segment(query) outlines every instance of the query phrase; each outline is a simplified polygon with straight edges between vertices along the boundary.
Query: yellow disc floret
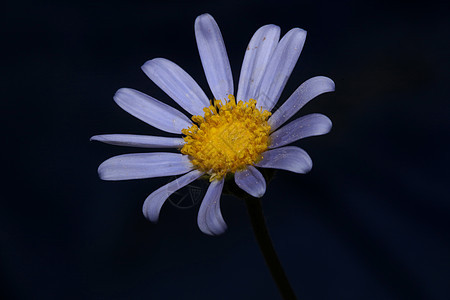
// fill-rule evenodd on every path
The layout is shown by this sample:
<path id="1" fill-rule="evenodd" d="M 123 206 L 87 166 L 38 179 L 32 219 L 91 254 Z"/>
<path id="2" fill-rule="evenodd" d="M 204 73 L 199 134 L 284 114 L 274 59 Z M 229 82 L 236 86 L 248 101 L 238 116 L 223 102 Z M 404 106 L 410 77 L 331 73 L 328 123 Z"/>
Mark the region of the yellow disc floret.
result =
<path id="1" fill-rule="evenodd" d="M 261 154 L 268 149 L 270 126 L 267 121 L 271 113 L 266 110 L 256 109 L 256 100 L 251 99 L 247 102 L 239 101 L 237 104 L 233 95 L 229 95 L 229 101 L 223 104 L 221 100 L 215 100 L 210 106 L 203 109 L 205 113 L 204 116 L 192 116 L 194 123 L 191 127 L 181 130 L 184 135 L 185 144 L 181 150 L 182 153 L 190 156 L 191 161 L 195 168 L 204 172 L 210 175 L 210 180 L 219 179 L 229 173 L 233 173 L 243 169 L 248 165 L 254 164 L 261 159 Z"/>

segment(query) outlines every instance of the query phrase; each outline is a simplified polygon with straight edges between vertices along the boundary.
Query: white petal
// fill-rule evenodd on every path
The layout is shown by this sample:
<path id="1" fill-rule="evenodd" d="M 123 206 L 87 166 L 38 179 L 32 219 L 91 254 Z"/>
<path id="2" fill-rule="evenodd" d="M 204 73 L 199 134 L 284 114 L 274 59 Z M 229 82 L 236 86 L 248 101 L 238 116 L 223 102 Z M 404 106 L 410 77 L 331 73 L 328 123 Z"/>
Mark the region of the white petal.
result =
<path id="1" fill-rule="evenodd" d="M 126 111 L 137 118 L 159 129 L 172 133 L 181 133 L 181 129 L 190 127 L 192 123 L 184 114 L 172 107 L 136 90 L 127 88 L 121 88 L 115 94 L 114 99 L 119 106 Z"/>
<path id="2" fill-rule="evenodd" d="M 263 176 L 257 169 L 252 166 L 248 166 L 245 170 L 235 173 L 235 181 L 238 186 L 245 191 L 254 197 L 259 198 L 263 196 L 266 190 L 266 184 L 265 180 Z"/>
<path id="3" fill-rule="evenodd" d="M 263 159 L 259 162 L 254 165 L 265 168 L 272 168 L 286 170 L 291 171 L 297 173 L 306 173 L 310 171 L 312 167 L 312 161 L 308 154 L 302 149 L 294 146 L 288 146 L 267 151 L 263 153 Z"/>
<path id="4" fill-rule="evenodd" d="M 162 206 L 171 194 L 192 182 L 201 176 L 203 172 L 196 170 L 194 170 L 161 187 L 149 195 L 146 199 L 143 205 L 143 213 L 146 218 L 153 222 L 157 222 L 159 218 L 160 211 Z"/>
<path id="5" fill-rule="evenodd" d="M 195 34 L 200 57 L 207 80 L 215 99 L 220 100 L 228 99 L 227 96 L 233 93 L 233 82 L 230 64 L 228 58 L 223 39 L 219 27 L 211 15 L 207 14 L 199 15 L 195 22 Z"/>
<path id="6" fill-rule="evenodd" d="M 312 136 L 320 135 L 328 133 L 331 129 L 332 123 L 330 119 L 324 115 L 320 114 L 310 114 L 299 118 L 291 122 L 280 129 L 274 132 L 270 135 L 271 141 L 269 148 L 275 148 L 283 146 L 289 144 L 298 140 L 304 138 Z"/>
<path id="7" fill-rule="evenodd" d="M 237 100 L 247 101 L 250 99 L 256 99 L 256 92 L 260 85 L 267 66 L 279 40 L 280 34 L 280 27 L 273 25 L 265 25 L 257 30 L 250 41 L 246 50 L 241 70 L 237 95 Z"/>
<path id="8" fill-rule="evenodd" d="M 169 60 L 162 58 L 157 58 L 147 61 L 142 67 L 142 69 L 149 78 L 182 107 L 192 115 L 203 115 L 203 108 L 209 106 L 210 104 L 209 100 L 203 91 L 190 75 L 177 65 Z"/>
<path id="9" fill-rule="evenodd" d="M 314 98 L 319 95 L 326 92 L 330 92 L 335 90 L 335 86 L 334 82 L 330 79 L 326 77 L 322 76 L 318 76 L 310 79 L 306 81 L 298 87 L 296 91 L 284 102 L 279 109 L 272 114 L 268 121 L 272 131 L 276 130 L 297 112 L 307 103 Z"/>
<path id="10" fill-rule="evenodd" d="M 212 181 L 202 202 L 199 210 L 197 222 L 200 229 L 203 233 L 211 235 L 218 235 L 222 233 L 226 230 L 227 226 L 223 219 L 220 209 L 220 199 L 224 183 L 223 177 L 221 180 L 216 180 Z"/>
<path id="11" fill-rule="evenodd" d="M 135 153 L 116 156 L 105 161 L 99 166 L 98 171 L 100 178 L 104 180 L 123 180 L 159 177 L 184 174 L 192 169 L 192 165 L 187 155 L 184 155 L 176 153 Z"/>
<path id="12" fill-rule="evenodd" d="M 139 135 L 127 134 L 107 134 L 103 135 L 98 135 L 91 137 L 90 141 L 99 141 L 108 144 L 116 145 L 121 146 L 126 146 L 146 148 L 180 148 L 184 145 L 185 141 L 181 138 L 177 138 L 154 136 Z"/>
<path id="13" fill-rule="evenodd" d="M 287 33 L 279 42 L 271 58 L 264 75 L 258 92 L 256 98 L 259 107 L 271 111 L 277 102 L 294 67 L 300 55 L 306 38 L 306 31 L 299 28 L 294 28 Z"/>

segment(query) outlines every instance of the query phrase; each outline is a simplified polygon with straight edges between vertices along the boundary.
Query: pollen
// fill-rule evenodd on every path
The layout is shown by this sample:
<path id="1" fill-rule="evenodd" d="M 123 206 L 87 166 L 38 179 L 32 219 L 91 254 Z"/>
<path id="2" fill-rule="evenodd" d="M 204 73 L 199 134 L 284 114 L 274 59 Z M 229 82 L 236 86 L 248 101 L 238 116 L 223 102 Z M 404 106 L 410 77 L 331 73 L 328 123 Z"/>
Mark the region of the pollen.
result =
<path id="1" fill-rule="evenodd" d="M 267 121 L 271 114 L 269 111 L 256 108 L 256 100 L 251 99 L 247 102 L 239 101 L 237 104 L 234 96 L 229 95 L 229 100 L 224 103 L 220 100 L 211 101 L 211 106 L 203 108 L 204 116 L 197 115 L 192 117 L 194 124 L 190 127 L 181 131 L 183 132 L 185 143 L 180 152 L 189 156 L 194 167 L 210 175 L 210 181 L 223 178 L 227 174 L 242 170 L 247 166 L 255 163 L 262 159 L 262 153 L 267 150 L 270 142 L 269 136 L 270 126 Z"/>

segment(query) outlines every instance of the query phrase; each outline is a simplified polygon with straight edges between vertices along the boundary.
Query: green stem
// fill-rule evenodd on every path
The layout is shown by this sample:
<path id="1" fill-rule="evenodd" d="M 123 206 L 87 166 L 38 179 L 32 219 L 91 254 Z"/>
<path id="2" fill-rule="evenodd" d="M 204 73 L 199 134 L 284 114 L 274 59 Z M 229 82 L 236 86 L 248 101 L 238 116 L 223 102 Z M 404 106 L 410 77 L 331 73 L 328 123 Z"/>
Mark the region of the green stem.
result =
<path id="1" fill-rule="evenodd" d="M 274 248 L 268 231 L 263 213 L 260 199 L 252 197 L 246 197 L 245 200 L 254 233 L 257 241 L 266 263 L 277 286 L 281 294 L 282 298 L 286 300 L 297 299 L 286 275 L 279 260 Z"/>

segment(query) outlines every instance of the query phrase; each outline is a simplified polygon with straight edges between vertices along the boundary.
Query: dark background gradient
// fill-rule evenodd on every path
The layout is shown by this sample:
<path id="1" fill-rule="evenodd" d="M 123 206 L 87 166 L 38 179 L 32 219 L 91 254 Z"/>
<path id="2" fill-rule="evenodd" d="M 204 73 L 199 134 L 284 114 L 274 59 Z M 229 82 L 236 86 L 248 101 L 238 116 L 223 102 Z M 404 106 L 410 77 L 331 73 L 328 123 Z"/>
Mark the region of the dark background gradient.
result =
<path id="1" fill-rule="evenodd" d="M 145 198 L 154 190 L 168 182 L 169 178 L 116 182 L 101 182 L 96 171 L 99 164 L 111 156 L 141 150 L 88 142 L 92 135 L 106 133 L 165 134 L 128 115 L 113 102 L 112 95 L 121 87 L 135 88 L 170 104 L 175 103 L 146 77 L 139 67 L 146 61 L 159 56 L 173 60 L 191 74 L 210 96 L 197 51 L 193 29 L 195 17 L 207 11 L 214 16 L 224 36 L 236 86 L 245 48 L 255 30 L 266 23 L 281 25 L 283 34 L 295 26 L 309 31 L 305 47 L 281 98 L 285 100 L 302 81 L 317 75 L 329 76 L 336 82 L 336 92 L 322 95 L 307 105 L 297 116 L 313 112 L 324 113 L 333 120 L 333 130 L 327 135 L 295 142 L 312 156 L 314 167 L 307 176 L 278 171 L 262 200 L 268 225 L 281 260 L 300 299 L 450 299 L 450 238 L 449 155 L 450 151 L 449 14 L 444 2 L 408 1 L 228 1 L 189 2 L 149 1 L 13 1 L 2 4 L 0 21 L 2 64 L 3 181 L 0 208 L 0 286 L 2 299 L 280 299 L 253 236 L 245 207 L 240 200 L 227 196 L 222 197 L 222 211 L 229 228 L 223 236 L 211 237 L 201 233 L 196 224 L 198 206 L 182 210 L 168 203 L 163 207 L 159 223 L 155 226 L 143 217 L 141 207 Z"/>

